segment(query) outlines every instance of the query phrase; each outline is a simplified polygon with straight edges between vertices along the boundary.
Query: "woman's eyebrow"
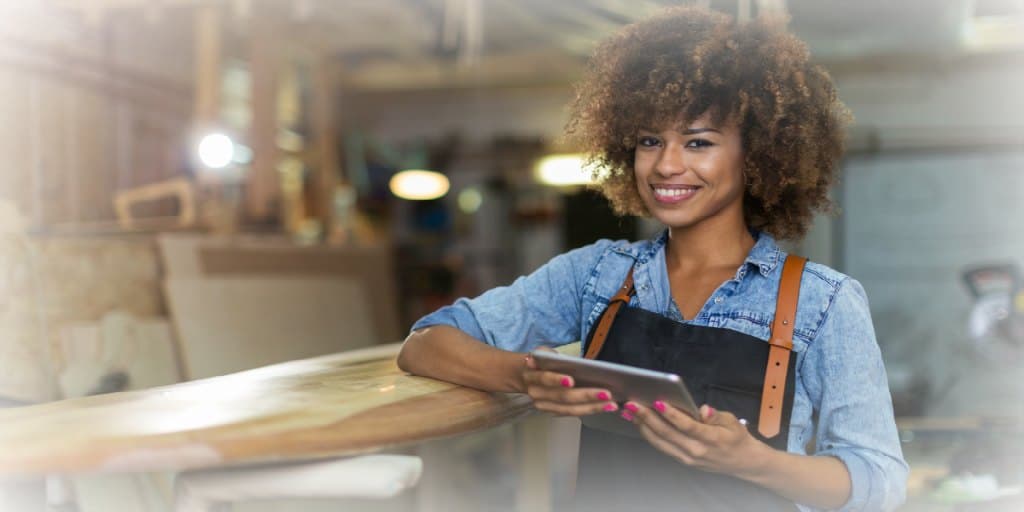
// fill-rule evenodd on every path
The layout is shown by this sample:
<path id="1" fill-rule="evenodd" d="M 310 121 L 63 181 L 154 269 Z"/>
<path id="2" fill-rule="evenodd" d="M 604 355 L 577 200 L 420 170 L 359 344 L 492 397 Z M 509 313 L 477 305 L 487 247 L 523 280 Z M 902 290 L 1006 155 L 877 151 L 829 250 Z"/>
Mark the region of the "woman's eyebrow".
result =
<path id="1" fill-rule="evenodd" d="M 708 132 L 722 133 L 718 130 L 713 128 L 708 127 L 706 128 L 689 128 L 685 130 L 680 131 L 681 134 L 686 135 L 693 135 Z"/>
<path id="2" fill-rule="evenodd" d="M 673 130 L 685 136 L 686 136 L 709 132 L 712 132 L 721 134 L 721 131 L 717 129 L 708 127 L 699 127 L 695 128 L 690 128 L 683 130 Z M 638 132 L 642 132 L 656 134 L 660 131 L 652 128 L 642 128 L 644 127 L 638 129 Z"/>

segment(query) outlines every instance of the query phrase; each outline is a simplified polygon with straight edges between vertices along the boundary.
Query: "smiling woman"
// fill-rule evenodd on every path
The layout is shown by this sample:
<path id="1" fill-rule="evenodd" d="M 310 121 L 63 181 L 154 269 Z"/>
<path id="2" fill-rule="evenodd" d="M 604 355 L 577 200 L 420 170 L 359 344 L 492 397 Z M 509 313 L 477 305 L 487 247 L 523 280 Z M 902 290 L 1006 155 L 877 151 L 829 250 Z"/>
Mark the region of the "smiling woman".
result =
<path id="1" fill-rule="evenodd" d="M 745 185 L 745 219 L 750 228 L 766 230 L 778 238 L 796 239 L 805 235 L 815 210 L 829 208 L 828 191 L 834 179 L 835 165 L 843 151 L 844 127 L 852 117 L 839 99 L 827 71 L 810 62 L 808 49 L 801 40 L 769 23 L 757 22 L 738 26 L 723 13 L 696 14 L 694 9 L 667 10 L 643 23 L 631 25 L 599 46 L 585 76 L 577 86 L 568 128 L 569 135 L 590 154 L 595 168 L 611 174 L 600 186 L 618 213 L 633 215 L 652 214 L 637 187 L 633 158 L 650 142 L 636 135 L 644 130 L 678 129 L 681 135 L 699 135 L 690 128 L 733 129 L 742 153 L 736 169 L 742 169 Z M 694 150 L 712 141 L 693 136 Z"/>
<path id="2" fill-rule="evenodd" d="M 630 26 L 600 45 L 577 91 L 568 130 L 590 155 L 599 187 L 619 214 L 651 216 L 668 227 L 657 239 L 637 242 L 603 240 L 556 257 L 531 274 L 472 299 L 464 298 L 417 321 L 400 354 L 399 365 L 407 371 L 484 389 L 528 393 L 539 410 L 582 418 L 576 505 L 577 510 L 893 510 L 904 500 L 907 469 L 899 444 L 886 375 L 863 288 L 854 278 L 782 251 L 773 238 L 800 239 L 816 211 L 828 208 L 828 193 L 841 153 L 847 114 L 825 70 L 811 63 L 804 43 L 769 22 L 737 23 L 725 15 L 694 8 L 675 8 Z M 614 395 L 606 388 L 577 386 L 570 375 L 539 370 L 526 351 L 583 340 L 584 357 L 680 375 L 701 407 L 696 418 L 661 401 Z M 630 436 L 593 417 L 619 413 Z"/>

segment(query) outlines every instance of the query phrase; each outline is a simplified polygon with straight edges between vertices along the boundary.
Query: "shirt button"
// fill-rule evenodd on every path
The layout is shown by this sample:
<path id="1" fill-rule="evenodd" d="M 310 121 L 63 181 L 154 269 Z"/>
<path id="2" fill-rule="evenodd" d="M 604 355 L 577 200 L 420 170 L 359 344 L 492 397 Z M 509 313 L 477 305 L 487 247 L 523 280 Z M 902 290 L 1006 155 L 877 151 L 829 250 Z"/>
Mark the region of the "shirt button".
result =
<path id="1" fill-rule="evenodd" d="M 641 284 L 639 287 L 640 290 L 645 291 L 647 290 L 647 285 L 645 284 Z"/>
<path id="2" fill-rule="evenodd" d="M 721 297 L 716 297 L 714 301 L 716 304 L 720 304 L 722 303 L 724 299 Z"/>

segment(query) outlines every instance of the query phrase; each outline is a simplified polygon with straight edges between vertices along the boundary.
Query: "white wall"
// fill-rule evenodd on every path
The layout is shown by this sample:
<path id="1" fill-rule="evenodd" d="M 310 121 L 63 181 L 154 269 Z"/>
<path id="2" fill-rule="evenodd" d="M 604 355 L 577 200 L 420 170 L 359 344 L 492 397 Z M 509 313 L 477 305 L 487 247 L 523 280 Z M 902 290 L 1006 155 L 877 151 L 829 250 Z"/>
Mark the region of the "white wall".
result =
<path id="1" fill-rule="evenodd" d="M 857 116 L 857 150 L 846 161 L 843 183 L 837 198 L 844 213 L 838 223 L 828 223 L 815 240 L 821 261 L 831 261 L 862 282 L 870 300 L 877 337 L 885 355 L 893 391 L 898 395 L 925 381 L 930 392 L 916 393 L 925 413 L 939 415 L 979 414 L 1024 415 L 1024 407 L 1008 407 L 1024 395 L 1024 386 L 1020 386 L 1021 364 L 996 364 L 979 358 L 966 333 L 966 321 L 973 303 L 959 277 L 965 267 L 974 264 L 1024 261 L 1024 214 L 1021 210 L 1024 176 L 1024 73 L 1020 58 L 980 58 L 939 69 L 840 76 L 837 80 L 841 95 Z M 836 254 L 832 248 L 836 236 L 842 249 Z"/>

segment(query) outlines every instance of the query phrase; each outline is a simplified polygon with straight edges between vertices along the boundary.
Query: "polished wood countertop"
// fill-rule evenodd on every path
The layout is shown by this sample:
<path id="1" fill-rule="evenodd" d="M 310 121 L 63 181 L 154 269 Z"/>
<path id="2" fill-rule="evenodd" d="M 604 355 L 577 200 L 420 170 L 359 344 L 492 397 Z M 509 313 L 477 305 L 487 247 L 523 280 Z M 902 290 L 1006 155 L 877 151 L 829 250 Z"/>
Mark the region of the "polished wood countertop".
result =
<path id="1" fill-rule="evenodd" d="M 283 363 L 233 374 L 157 388 L 73 399 L 0 411 L 0 477 L 57 473 L 157 471 L 301 460 L 365 453 L 490 428 L 534 411 L 526 395 L 483 392 L 431 379 L 407 375 L 396 367 L 397 344 L 363 350 Z"/>

